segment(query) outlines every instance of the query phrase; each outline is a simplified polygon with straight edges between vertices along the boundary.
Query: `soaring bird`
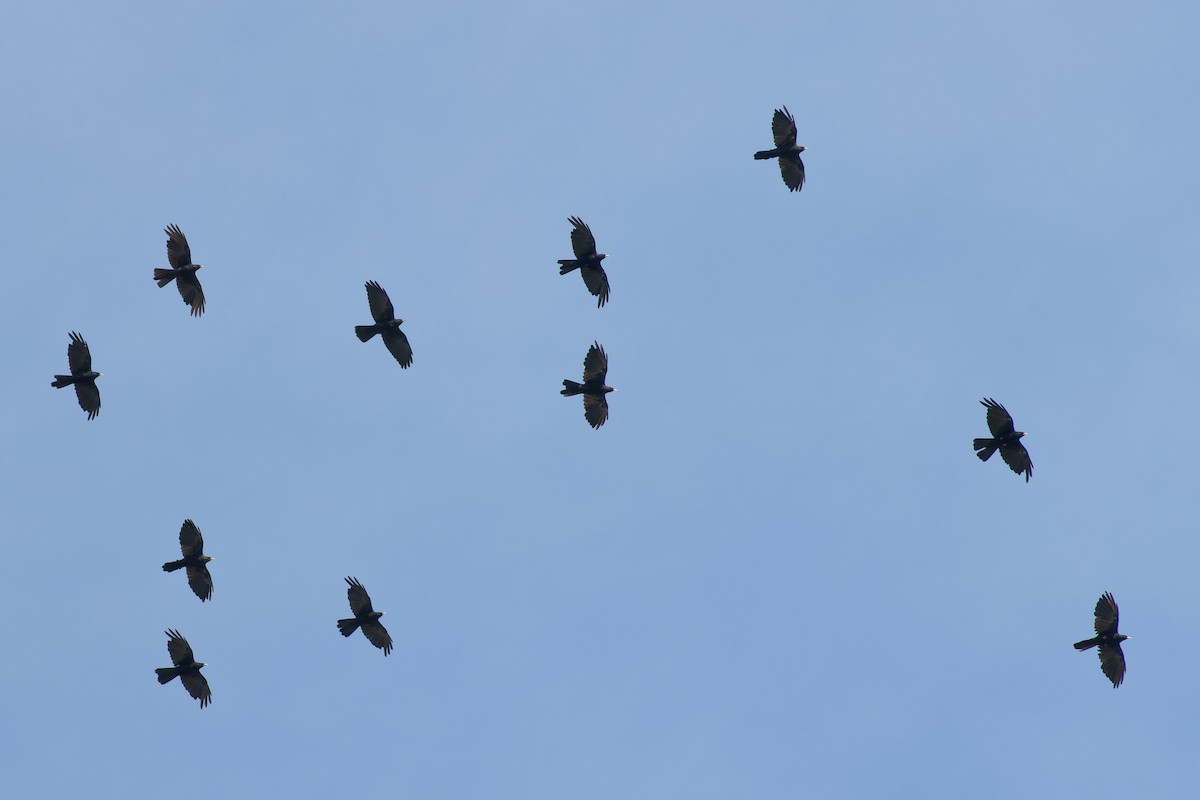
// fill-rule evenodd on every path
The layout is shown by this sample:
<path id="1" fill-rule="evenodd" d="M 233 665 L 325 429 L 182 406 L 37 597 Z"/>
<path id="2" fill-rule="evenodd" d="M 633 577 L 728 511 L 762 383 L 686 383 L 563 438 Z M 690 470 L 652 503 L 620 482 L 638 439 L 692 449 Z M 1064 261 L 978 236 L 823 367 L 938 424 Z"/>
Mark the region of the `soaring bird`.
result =
<path id="1" fill-rule="evenodd" d="M 191 697 L 200 700 L 201 709 L 211 703 L 211 692 L 207 681 L 199 670 L 207 664 L 194 661 L 193 652 L 187 640 L 175 630 L 167 630 L 168 642 L 168 652 L 174 665 L 170 668 L 157 668 L 155 671 L 160 684 L 166 684 L 178 676 Z"/>
<path id="2" fill-rule="evenodd" d="M 205 297 L 196 273 L 202 266 L 191 262 L 192 257 L 187 239 L 177 225 L 172 224 L 163 230 L 169 237 L 167 244 L 168 257 L 171 269 L 156 268 L 153 272 L 154 279 L 160 288 L 175 280 L 180 294 L 184 302 L 190 307 L 192 316 L 201 316 L 205 308 Z"/>
<path id="3" fill-rule="evenodd" d="M 382 649 L 386 657 L 392 651 L 392 640 L 386 629 L 380 624 L 379 619 L 385 612 L 374 612 L 369 594 L 356 578 L 346 577 L 345 581 L 349 586 L 347 592 L 350 608 L 355 617 L 336 621 L 338 628 L 343 636 L 348 637 L 359 627 L 367 639 L 376 647 Z"/>
<path id="4" fill-rule="evenodd" d="M 597 252 L 595 239 L 589 227 L 580 218 L 572 216 L 567 219 L 573 226 L 571 234 L 571 241 L 575 259 L 559 260 L 560 268 L 560 275 L 564 275 L 576 269 L 580 270 L 584 282 L 590 293 L 598 298 L 597 308 L 604 306 L 608 300 L 610 291 L 609 282 L 601 263 L 607 254 Z"/>
<path id="5" fill-rule="evenodd" d="M 96 417 L 102 405 L 95 379 L 103 374 L 92 370 L 92 362 L 89 347 L 80 334 L 72 331 L 69 335 L 71 340 L 67 353 L 71 375 L 55 375 L 51 385 L 55 388 L 63 388 L 74 383 L 79 405 L 88 415 L 89 420 Z"/>
<path id="6" fill-rule="evenodd" d="M 583 384 L 570 380 L 564 379 L 561 394 L 565 396 L 583 395 L 585 416 L 588 422 L 594 429 L 599 429 L 609 417 L 606 394 L 616 390 L 605 384 L 608 362 L 605 350 L 595 341 L 584 359 Z"/>
<path id="7" fill-rule="evenodd" d="M 1102 671 L 1112 683 L 1114 688 L 1120 686 L 1123 681 L 1126 669 L 1125 660 L 1120 643 L 1131 637 L 1118 633 L 1119 612 L 1117 604 L 1111 593 L 1106 592 L 1097 601 L 1094 612 L 1094 628 L 1097 635 L 1092 638 L 1075 643 L 1074 647 L 1080 652 L 1097 646 Z"/>
<path id="8" fill-rule="evenodd" d="M 181 526 L 179 538 L 183 559 L 164 563 L 162 569 L 167 573 L 186 567 L 188 584 L 196 595 L 203 601 L 210 600 L 213 592 L 213 582 L 206 563 L 214 559 L 204 553 L 204 542 L 200 531 L 191 519 L 186 519 Z"/>
<path id="9" fill-rule="evenodd" d="M 403 320 L 395 318 L 393 305 L 384 289 L 376 281 L 367 281 L 365 285 L 371 313 L 375 322 L 371 325 L 355 326 L 355 332 L 360 341 L 367 342 L 377 334 L 381 335 L 384 344 L 402 368 L 407 368 L 412 364 L 413 356 L 411 347 L 406 336 L 400 329 Z"/>
<path id="10" fill-rule="evenodd" d="M 807 147 L 796 144 L 797 132 L 795 121 L 785 105 L 783 109 L 775 109 L 772 121 L 772 132 L 775 145 L 773 149 L 756 152 L 753 157 L 758 160 L 778 158 L 782 179 L 791 192 L 801 190 L 805 180 L 805 169 L 799 154 L 805 151 Z"/>
<path id="11" fill-rule="evenodd" d="M 976 454 L 982 461 L 986 461 L 998 450 L 1005 463 L 1016 473 L 1025 475 L 1026 482 L 1029 481 L 1033 468 L 1031 459 L 1020 439 L 1027 434 L 1021 431 L 1015 431 L 1012 417 L 1003 406 L 992 399 L 986 398 L 980 401 L 987 409 L 987 423 L 993 438 L 975 438 L 973 444 Z"/>

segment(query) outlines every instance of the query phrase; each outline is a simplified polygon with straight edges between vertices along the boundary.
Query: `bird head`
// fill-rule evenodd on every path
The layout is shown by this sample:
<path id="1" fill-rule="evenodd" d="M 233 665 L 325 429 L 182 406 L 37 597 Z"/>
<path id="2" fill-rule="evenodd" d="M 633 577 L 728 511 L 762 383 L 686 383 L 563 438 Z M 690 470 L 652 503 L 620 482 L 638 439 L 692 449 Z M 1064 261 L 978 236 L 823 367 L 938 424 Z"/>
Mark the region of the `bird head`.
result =
<path id="1" fill-rule="evenodd" d="M 606 394 L 611 392 L 615 392 L 616 390 L 615 388 L 607 385 L 602 386 L 602 391 Z"/>
<path id="2" fill-rule="evenodd" d="M 1027 435 L 1026 432 L 1020 431 L 1015 431 L 1014 436 L 1018 439 L 1022 438 Z"/>
<path id="3" fill-rule="evenodd" d="M 1115 638 L 1117 642 L 1124 641 L 1131 638 L 1130 636 L 1123 634 L 1118 634 Z"/>
<path id="4" fill-rule="evenodd" d="M 796 153 L 804 152 L 808 149 L 806 146 L 798 145 L 796 149 Z"/>
<path id="5" fill-rule="evenodd" d="M 196 665 L 197 668 L 201 668 L 207 666 L 207 662 L 197 662 Z"/>
<path id="6" fill-rule="evenodd" d="M 214 560 L 214 557 L 206 555 L 201 559 L 203 563 L 206 563 L 211 561 Z"/>
<path id="7" fill-rule="evenodd" d="M 603 253 L 598 253 L 596 256 L 596 261 L 600 261 L 604 260 L 607 256 L 607 254 Z"/>

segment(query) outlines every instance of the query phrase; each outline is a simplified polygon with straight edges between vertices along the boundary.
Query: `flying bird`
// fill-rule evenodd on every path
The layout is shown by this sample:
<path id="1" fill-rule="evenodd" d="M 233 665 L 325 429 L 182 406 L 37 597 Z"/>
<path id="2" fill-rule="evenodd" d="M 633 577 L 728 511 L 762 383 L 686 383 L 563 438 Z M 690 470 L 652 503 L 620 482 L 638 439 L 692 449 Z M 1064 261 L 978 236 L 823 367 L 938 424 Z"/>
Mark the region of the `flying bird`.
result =
<path id="1" fill-rule="evenodd" d="M 371 325 L 355 326 L 355 332 L 360 341 L 367 342 L 377 334 L 381 335 L 384 344 L 402 368 L 408 368 L 413 362 L 412 350 L 406 335 L 399 329 L 404 320 L 395 318 L 393 305 L 384 289 L 376 281 L 367 281 L 365 285 L 368 298 L 370 311 L 375 322 Z"/>
<path id="2" fill-rule="evenodd" d="M 89 420 L 96 417 L 102 405 L 95 379 L 103 374 L 92 370 L 92 361 L 89 347 L 80 334 L 72 331 L 69 335 L 71 341 L 67 351 L 70 375 L 55 375 L 51 385 L 55 388 L 62 388 L 74 384 L 79 405 L 88 415 Z"/>
<path id="3" fill-rule="evenodd" d="M 185 567 L 189 586 L 201 601 L 210 600 L 213 592 L 213 582 L 206 563 L 214 559 L 204 553 L 204 542 L 200 531 L 191 519 L 185 519 L 179 533 L 179 540 L 183 557 L 179 560 L 164 563 L 162 569 L 166 572 L 172 572 Z"/>
<path id="4" fill-rule="evenodd" d="M 560 275 L 564 275 L 576 269 L 580 270 L 584 282 L 590 293 L 598 298 L 597 308 L 604 306 L 609 298 L 610 290 L 608 278 L 601 264 L 606 254 L 597 252 L 596 242 L 589 226 L 577 217 L 572 216 L 567 219 L 573 226 L 571 241 L 575 259 L 559 260 L 560 268 Z"/>
<path id="5" fill-rule="evenodd" d="M 975 438 L 973 444 L 976 454 L 982 461 L 986 461 L 998 450 L 1005 463 L 1017 474 L 1024 474 L 1027 483 L 1034 468 L 1031 459 L 1020 439 L 1027 434 L 1021 431 L 1015 431 L 1012 417 L 1003 406 L 992 399 L 986 398 L 980 401 L 987 409 L 987 423 L 993 438 Z"/>
<path id="6" fill-rule="evenodd" d="M 382 649 L 386 657 L 392 651 L 392 640 L 386 629 L 380 624 L 379 619 L 385 612 L 374 612 L 369 594 L 356 578 L 346 577 L 345 581 L 349 586 L 347 592 L 350 608 L 355 617 L 337 620 L 337 627 L 343 636 L 348 637 L 359 627 L 367 639 L 376 647 Z"/>
<path id="7" fill-rule="evenodd" d="M 160 288 L 174 280 L 184 303 L 190 307 L 192 316 L 201 316 L 205 308 L 205 297 L 196 273 L 203 265 L 193 264 L 189 245 L 186 238 L 177 225 L 172 224 L 163 230 L 169 237 L 167 244 L 168 259 L 172 269 L 155 268 L 153 272 L 154 279 Z"/>
<path id="8" fill-rule="evenodd" d="M 755 160 L 763 160 L 778 158 L 779 165 L 783 181 L 792 192 L 801 190 L 805 180 L 805 168 L 799 154 L 805 151 L 807 147 L 796 144 L 797 132 L 795 121 L 785 105 L 783 109 L 775 109 L 772 121 L 772 133 L 776 148 L 769 150 L 759 151 L 754 154 Z"/>
<path id="9" fill-rule="evenodd" d="M 207 664 L 194 661 L 193 652 L 187 640 L 175 630 L 167 630 L 168 642 L 168 652 L 175 667 L 167 668 L 157 668 L 155 671 L 160 684 L 166 684 L 178 676 L 191 697 L 199 700 L 202 709 L 211 703 L 211 692 L 207 681 L 199 670 Z"/>
<path id="10" fill-rule="evenodd" d="M 1119 612 L 1117 604 L 1111 593 L 1106 592 L 1097 601 L 1094 612 L 1094 628 L 1097 635 L 1093 638 L 1074 643 L 1076 650 L 1084 651 L 1097 646 L 1102 671 L 1115 688 L 1122 684 L 1126 669 L 1125 660 L 1120 643 L 1131 637 L 1118 633 Z"/>
<path id="11" fill-rule="evenodd" d="M 616 390 L 605 384 L 608 362 L 605 350 L 595 341 L 587 353 L 584 363 L 583 384 L 564 378 L 561 394 L 565 396 L 583 395 L 585 416 L 588 422 L 594 429 L 599 429 L 609 417 L 606 394 Z"/>

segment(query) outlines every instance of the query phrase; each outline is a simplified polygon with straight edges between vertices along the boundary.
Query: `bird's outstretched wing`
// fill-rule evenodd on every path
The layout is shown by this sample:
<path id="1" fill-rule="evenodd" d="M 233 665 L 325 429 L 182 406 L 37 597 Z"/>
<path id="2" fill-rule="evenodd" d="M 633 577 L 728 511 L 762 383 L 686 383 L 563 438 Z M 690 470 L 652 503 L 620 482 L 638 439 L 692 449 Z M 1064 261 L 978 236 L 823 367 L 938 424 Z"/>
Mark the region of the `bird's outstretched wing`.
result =
<path id="1" fill-rule="evenodd" d="M 345 579 L 349 587 L 347 591 L 349 603 L 352 613 L 357 617 L 361 617 L 373 613 L 373 609 L 370 597 L 361 583 L 356 578 L 346 577 Z"/>
<path id="2" fill-rule="evenodd" d="M 579 218 L 573 216 L 568 219 L 574 227 L 571 233 L 571 241 L 574 254 L 578 260 L 587 259 L 597 254 L 595 239 L 588 225 Z"/>
<path id="3" fill-rule="evenodd" d="M 583 394 L 583 400 L 585 413 L 585 417 L 591 426 L 597 429 L 603 425 L 606 421 L 609 413 L 607 400 L 605 395 Z"/>
<path id="4" fill-rule="evenodd" d="M 177 225 L 172 224 L 163 230 L 168 235 L 167 248 L 169 262 L 171 266 L 177 269 L 191 264 L 191 255 L 189 245 L 185 236 Z"/>
<path id="5" fill-rule="evenodd" d="M 100 395 L 98 389 L 94 381 L 83 381 L 75 384 L 75 390 L 77 397 L 78 403 L 83 410 L 87 412 L 89 420 L 97 416 L 101 406 Z"/>
<path id="6" fill-rule="evenodd" d="M 385 290 L 376 281 L 368 281 L 365 285 L 368 297 L 370 311 L 375 323 L 382 323 L 394 319 L 394 307 Z"/>
<path id="7" fill-rule="evenodd" d="M 1001 444 L 999 448 L 1000 455 L 1013 472 L 1019 474 L 1024 474 L 1028 483 L 1033 469 L 1032 462 L 1027 450 L 1019 440 Z"/>
<path id="8" fill-rule="evenodd" d="M 606 354 L 602 346 L 596 341 L 589 349 L 584 362 L 583 378 L 585 382 L 605 382 L 608 362 Z"/>
<path id="9" fill-rule="evenodd" d="M 200 700 L 201 709 L 205 707 L 211 703 L 211 691 L 205 677 L 198 671 L 188 672 L 180 675 L 181 682 L 192 698 Z"/>
<path id="10" fill-rule="evenodd" d="M 785 105 L 782 109 L 775 109 L 772 120 L 772 132 L 774 141 L 777 148 L 790 148 L 796 144 L 797 136 L 797 129 L 794 119 Z"/>
<path id="11" fill-rule="evenodd" d="M 173 664 L 178 667 L 190 664 L 194 662 L 193 652 L 187 640 L 179 634 L 177 630 L 170 629 L 166 631 L 169 638 L 167 645 L 169 654 Z"/>
<path id="12" fill-rule="evenodd" d="M 389 329 L 381 333 L 384 344 L 402 368 L 408 368 L 413 362 L 412 349 L 406 336 L 400 329 Z"/>
<path id="13" fill-rule="evenodd" d="M 393 645 L 392 640 L 385 627 L 376 620 L 363 622 L 360 627 L 367 639 L 375 646 L 383 650 L 386 657 L 391 652 Z"/>
<path id="14" fill-rule="evenodd" d="M 1124 655 L 1119 643 L 1100 643 L 1098 653 L 1102 670 L 1105 675 L 1112 683 L 1114 688 L 1120 686 L 1123 681 L 1126 669 Z"/>
<path id="15" fill-rule="evenodd" d="M 1097 601 L 1094 613 L 1095 617 L 1094 628 L 1098 635 L 1113 634 L 1118 633 L 1119 615 L 1119 610 L 1116 602 L 1111 593 L 1106 592 Z"/>
<path id="16" fill-rule="evenodd" d="M 185 519 L 181 527 L 179 534 L 179 540 L 182 553 L 183 556 L 202 556 L 204 545 L 202 535 L 195 523 L 190 519 Z"/>
<path id="17" fill-rule="evenodd" d="M 805 170 L 803 162 L 798 153 L 782 153 L 778 160 L 783 181 L 790 191 L 800 191 L 805 181 Z"/>
<path id="18" fill-rule="evenodd" d="M 68 347 L 68 363 L 72 375 L 82 375 L 92 371 L 92 361 L 89 347 L 81 335 L 75 332 L 69 334 L 71 341 Z"/>
<path id="19" fill-rule="evenodd" d="M 1003 406 L 990 398 L 986 398 L 980 402 L 987 408 L 987 423 L 992 436 L 998 438 L 1008 436 L 1014 433 L 1015 429 L 1012 417 Z"/>
<path id="20" fill-rule="evenodd" d="M 203 290 L 195 271 L 189 271 L 178 274 L 176 281 L 176 285 L 183 300 L 191 309 L 190 316 L 201 316 L 205 309 L 205 298 Z"/>

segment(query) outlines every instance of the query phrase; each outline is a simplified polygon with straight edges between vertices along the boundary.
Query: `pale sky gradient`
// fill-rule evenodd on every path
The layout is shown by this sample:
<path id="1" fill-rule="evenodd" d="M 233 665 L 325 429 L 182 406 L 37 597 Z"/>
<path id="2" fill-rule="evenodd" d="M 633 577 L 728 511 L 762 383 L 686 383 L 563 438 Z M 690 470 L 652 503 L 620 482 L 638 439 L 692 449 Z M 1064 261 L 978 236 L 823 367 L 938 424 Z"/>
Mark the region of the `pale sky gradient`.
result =
<path id="1" fill-rule="evenodd" d="M 0 34 L 3 325 L 8 423 L 3 429 L 5 654 L 0 660 L 0 789 L 9 797 L 407 797 L 428 800 L 1193 797 L 1198 748 L 1194 621 L 1200 324 L 1197 3 L 1025 2 L 330 4 L 306 3 L 30 3 L 8 7 Z M 1120 602 L 1129 676 L 1118 691 L 1070 643 L 1089 635 L 1094 601 L 1106 589 Z M 973 457 L 971 439 L 985 434 L 983 396 L 1003 402 L 1028 435 L 1033 481 Z M 154 287 L 170 222 L 187 233 L 209 303 L 206 315 L 191 319 L 174 288 Z M 568 215 L 587 220 L 607 258 L 612 301 L 599 310 L 576 274 L 560 278 L 555 260 L 570 256 Z M 608 350 L 611 418 L 600 432 L 587 427 L 579 399 L 558 396 L 594 339 Z M 414 367 L 401 371 L 378 341 L 360 345 L 368 278 L 387 288 L 415 351 Z M 785 103 L 797 118 L 809 178 L 799 195 L 751 153 L 770 146 L 771 112 Z M 337 632 L 349 574 L 366 584 L 397 645 L 391 657 Z M 214 600 L 201 605 L 178 574 L 163 574 L 185 516 L 202 528 L 213 561 Z M 51 375 L 65 370 L 69 330 L 90 342 L 104 407 L 91 423 Z M 208 710 L 152 673 L 167 664 L 166 627 L 189 638 L 214 691 Z"/>

